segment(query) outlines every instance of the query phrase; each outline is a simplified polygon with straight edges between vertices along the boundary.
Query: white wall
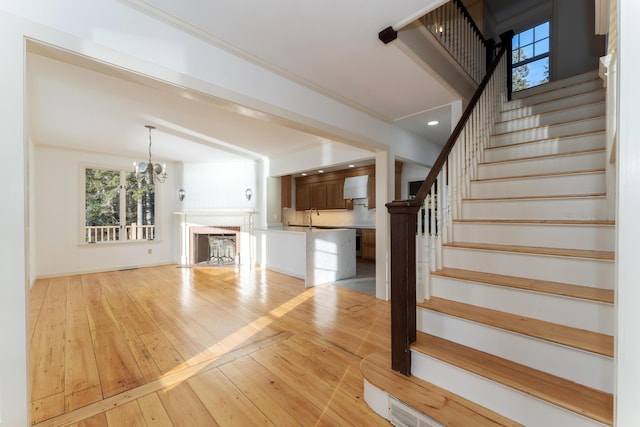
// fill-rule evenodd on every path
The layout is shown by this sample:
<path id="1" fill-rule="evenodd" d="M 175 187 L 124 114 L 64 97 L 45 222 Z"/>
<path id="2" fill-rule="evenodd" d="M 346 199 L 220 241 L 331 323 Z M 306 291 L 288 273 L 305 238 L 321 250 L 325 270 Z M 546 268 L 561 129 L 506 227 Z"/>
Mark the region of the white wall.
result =
<path id="1" fill-rule="evenodd" d="M 172 213 L 178 210 L 177 190 L 181 185 L 181 178 L 173 163 L 167 163 L 168 178 L 166 182 L 157 186 L 156 203 L 157 236 L 155 241 L 147 242 L 131 242 L 120 244 L 83 244 L 83 228 L 84 190 L 81 185 L 85 166 L 131 168 L 132 159 L 36 145 L 34 170 L 35 210 L 35 260 L 30 261 L 35 265 L 36 277 L 46 277 L 87 272 L 105 271 L 129 267 L 137 267 L 177 262 L 178 256 L 176 237 L 177 217 Z"/>
<path id="2" fill-rule="evenodd" d="M 256 209 L 258 190 L 257 168 L 260 163 L 252 160 L 235 161 L 200 163 L 183 163 L 183 187 L 187 193 L 184 201 L 180 206 L 182 210 L 197 209 Z M 246 189 L 251 189 L 253 194 L 250 201 L 245 196 Z"/>
<path id="3" fill-rule="evenodd" d="M 401 190 L 402 200 L 407 200 L 409 193 L 409 182 L 418 181 L 424 180 L 427 176 L 431 168 L 409 163 L 404 163 L 402 173 L 402 177 Z"/>

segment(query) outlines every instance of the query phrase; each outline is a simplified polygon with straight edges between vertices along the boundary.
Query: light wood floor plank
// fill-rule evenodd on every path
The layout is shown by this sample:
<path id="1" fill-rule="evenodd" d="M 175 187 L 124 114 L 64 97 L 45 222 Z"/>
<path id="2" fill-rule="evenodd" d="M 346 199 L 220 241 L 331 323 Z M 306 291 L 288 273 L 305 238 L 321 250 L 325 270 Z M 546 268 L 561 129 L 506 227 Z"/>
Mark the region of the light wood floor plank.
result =
<path id="1" fill-rule="evenodd" d="M 50 279 L 42 306 L 32 338 L 31 345 L 41 349 L 41 351 L 30 354 L 31 391 L 32 401 L 32 420 L 37 421 L 64 413 L 65 350 L 65 332 L 66 285 L 70 279 L 69 277 Z"/>
<path id="2" fill-rule="evenodd" d="M 131 427 L 146 427 L 146 423 L 139 406 L 135 400 L 126 404 L 121 405 L 106 412 L 107 421 L 109 426 L 117 426 L 115 425 Z"/>
<path id="3" fill-rule="evenodd" d="M 65 411 L 70 411 L 102 399 L 102 393 L 100 379 L 95 356 L 92 345 L 92 341 L 80 277 L 74 275 L 67 284 L 66 290 L 67 296 L 66 319 L 66 342 L 64 354 L 65 358 Z"/>
<path id="4" fill-rule="evenodd" d="M 94 416 L 85 419 L 78 422 L 79 423 L 70 424 L 69 427 L 108 427 L 108 423 L 107 418 L 105 413 L 101 413 Z"/>
<path id="5" fill-rule="evenodd" d="M 103 286 L 108 287 L 105 276 L 96 274 L 88 277 L 83 277 L 83 291 L 87 299 L 87 310 L 96 360 L 100 373 L 103 396 L 109 397 L 130 389 L 143 383 L 143 375 L 128 345 L 127 340 L 103 290 Z"/>
<path id="6" fill-rule="evenodd" d="M 166 389 L 159 392 L 158 394 L 166 410 L 174 425 L 195 426 L 210 426 L 214 427 L 219 425 L 186 381 Z"/>
<path id="7" fill-rule="evenodd" d="M 240 427 L 247 426 L 275 426 L 264 413 L 263 413 L 227 378 L 219 370 L 215 369 L 196 376 L 188 380 L 188 383 L 203 403 L 209 412 L 218 424 L 225 426 L 236 426 Z"/>
<path id="8" fill-rule="evenodd" d="M 150 427 L 171 427 L 173 424 L 160 399 L 157 393 L 152 393 L 137 399 L 137 400 L 146 423 Z"/>
<path id="9" fill-rule="evenodd" d="M 29 300 L 28 325 L 29 329 L 28 338 L 29 342 L 31 342 L 37 321 L 42 309 L 42 307 L 49 284 L 49 279 L 38 279 L 34 284 L 30 291 Z"/>
<path id="10" fill-rule="evenodd" d="M 277 388 L 278 386 L 271 380 L 262 376 L 260 372 L 263 368 L 252 359 L 247 357 L 222 366 L 218 369 L 260 410 L 268 416 L 271 422 L 277 426 L 300 425 L 306 425 L 304 417 L 308 417 L 308 422 L 312 423 L 314 419 L 312 414 L 304 413 L 300 418 L 295 418 L 295 408 L 301 408 L 293 404 L 291 410 L 282 404 L 287 403 L 296 403 L 285 398 L 283 393 Z M 281 398 L 280 402 L 277 397 Z"/>

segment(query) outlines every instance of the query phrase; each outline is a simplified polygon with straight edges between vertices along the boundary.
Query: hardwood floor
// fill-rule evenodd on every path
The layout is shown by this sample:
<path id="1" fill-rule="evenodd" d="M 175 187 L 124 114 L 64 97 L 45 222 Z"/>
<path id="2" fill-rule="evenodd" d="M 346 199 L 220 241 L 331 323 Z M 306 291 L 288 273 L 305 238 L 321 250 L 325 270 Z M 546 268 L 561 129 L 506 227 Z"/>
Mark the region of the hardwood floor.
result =
<path id="1" fill-rule="evenodd" d="M 376 414 L 363 401 L 363 380 L 360 368 L 361 359 L 370 353 L 388 351 L 390 331 L 389 304 L 372 297 L 333 286 L 304 289 L 303 281 L 269 271 L 245 269 L 237 271 L 231 267 L 191 269 L 170 266 L 38 280 L 30 293 L 29 329 L 32 406 L 32 419 L 35 426 L 240 426 L 258 425 L 299 426 L 390 425 Z"/>

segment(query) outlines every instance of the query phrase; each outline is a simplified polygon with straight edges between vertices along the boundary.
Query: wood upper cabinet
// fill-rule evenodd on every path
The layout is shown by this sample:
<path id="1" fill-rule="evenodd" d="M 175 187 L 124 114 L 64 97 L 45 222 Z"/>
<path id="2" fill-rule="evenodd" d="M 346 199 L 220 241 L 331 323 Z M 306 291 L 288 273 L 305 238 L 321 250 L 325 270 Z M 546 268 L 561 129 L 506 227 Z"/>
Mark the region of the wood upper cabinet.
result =
<path id="1" fill-rule="evenodd" d="M 375 178 L 375 174 L 370 174 L 368 178 L 367 185 L 367 195 L 368 199 L 367 203 L 368 209 L 375 209 L 376 207 L 376 193 Z"/>
<path id="2" fill-rule="evenodd" d="M 296 199 L 296 210 L 305 210 L 313 208 L 318 209 L 353 209 L 353 202 L 347 203 L 344 198 L 344 183 L 346 177 L 368 175 L 367 197 L 368 197 L 367 205 L 369 209 L 376 209 L 375 165 L 371 165 L 331 172 L 320 175 L 316 175 L 300 177 L 295 177 Z M 395 198 L 400 198 L 400 190 L 402 163 L 396 161 L 395 174 Z M 285 200 L 285 191 L 283 190 L 283 200 Z"/>
<path id="3" fill-rule="evenodd" d="M 305 210 L 311 208 L 311 185 L 296 185 L 296 210 Z"/>
<path id="4" fill-rule="evenodd" d="M 326 209 L 344 209 L 346 205 L 344 197 L 344 179 L 338 180 L 330 181 L 326 183 Z"/>
<path id="5" fill-rule="evenodd" d="M 311 208 L 318 209 L 327 209 L 327 187 L 325 183 L 320 183 L 316 184 L 311 184 Z"/>
<path id="6" fill-rule="evenodd" d="M 292 179 L 291 175 L 281 176 L 281 208 L 292 208 Z"/>

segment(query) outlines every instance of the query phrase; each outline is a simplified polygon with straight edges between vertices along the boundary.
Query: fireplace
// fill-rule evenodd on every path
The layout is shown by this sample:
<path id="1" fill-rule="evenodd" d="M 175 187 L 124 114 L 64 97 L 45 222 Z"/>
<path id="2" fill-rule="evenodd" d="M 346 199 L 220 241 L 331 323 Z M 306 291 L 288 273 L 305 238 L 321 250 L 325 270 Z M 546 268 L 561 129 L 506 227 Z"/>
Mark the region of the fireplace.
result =
<path id="1" fill-rule="evenodd" d="M 253 219 L 255 212 L 251 209 L 194 209 L 174 213 L 178 219 L 179 225 L 179 257 L 181 265 L 209 265 L 213 266 L 230 264 L 243 265 L 253 265 Z"/>
<path id="2" fill-rule="evenodd" d="M 230 265 L 239 263 L 240 259 L 240 226 L 189 226 L 189 263 L 195 265 Z"/>

